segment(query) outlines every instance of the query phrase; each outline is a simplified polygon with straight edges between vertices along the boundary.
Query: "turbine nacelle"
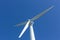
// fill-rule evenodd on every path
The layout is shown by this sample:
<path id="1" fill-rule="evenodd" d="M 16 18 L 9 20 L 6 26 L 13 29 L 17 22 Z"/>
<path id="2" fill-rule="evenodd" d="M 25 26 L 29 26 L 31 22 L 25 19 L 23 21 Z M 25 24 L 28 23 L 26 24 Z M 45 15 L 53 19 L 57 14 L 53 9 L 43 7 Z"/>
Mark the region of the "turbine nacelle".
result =
<path id="1" fill-rule="evenodd" d="M 30 20 L 29 26 L 35 24 L 33 23 L 35 22 L 30 19 L 27 20 L 29 21 Z"/>

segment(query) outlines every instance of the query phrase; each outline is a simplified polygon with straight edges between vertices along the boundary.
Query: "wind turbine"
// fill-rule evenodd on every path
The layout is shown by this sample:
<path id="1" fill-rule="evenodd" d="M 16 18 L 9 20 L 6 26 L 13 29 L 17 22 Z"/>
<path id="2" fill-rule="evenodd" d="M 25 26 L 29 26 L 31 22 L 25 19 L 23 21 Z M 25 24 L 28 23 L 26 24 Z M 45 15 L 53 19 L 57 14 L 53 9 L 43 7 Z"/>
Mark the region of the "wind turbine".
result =
<path id="1" fill-rule="evenodd" d="M 28 19 L 28 21 L 26 21 L 16 25 L 16 26 L 20 26 L 26 24 L 18 38 L 21 38 L 22 36 L 30 25 L 30 34 L 31 40 L 36 40 L 35 37 L 33 27 L 34 21 L 36 20 L 43 15 L 52 9 L 54 6 L 52 6 L 48 8 L 42 12 L 37 15 L 31 19 Z"/>

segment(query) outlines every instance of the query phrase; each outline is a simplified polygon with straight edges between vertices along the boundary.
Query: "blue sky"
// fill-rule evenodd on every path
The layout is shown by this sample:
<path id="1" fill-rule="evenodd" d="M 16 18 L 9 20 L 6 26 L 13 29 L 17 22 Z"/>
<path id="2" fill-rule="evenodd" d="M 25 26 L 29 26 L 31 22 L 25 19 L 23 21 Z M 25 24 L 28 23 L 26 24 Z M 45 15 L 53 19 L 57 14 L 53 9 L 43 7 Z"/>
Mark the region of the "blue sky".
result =
<path id="1" fill-rule="evenodd" d="M 36 20 L 34 24 L 34 28 L 36 39 L 37 40 L 60 40 L 60 0 L 0 0 L 0 40 L 30 40 L 30 36 L 29 33 L 30 35 L 29 27 L 27 30 L 24 35 L 23 35 L 21 39 L 18 38 L 18 37 L 22 30 L 24 26 L 25 25 L 18 27 L 14 27 L 14 25 L 27 20 L 30 18 L 31 18 L 38 14 L 47 8 L 53 5 L 55 6 L 52 10 L 48 12 L 37 20 Z"/>

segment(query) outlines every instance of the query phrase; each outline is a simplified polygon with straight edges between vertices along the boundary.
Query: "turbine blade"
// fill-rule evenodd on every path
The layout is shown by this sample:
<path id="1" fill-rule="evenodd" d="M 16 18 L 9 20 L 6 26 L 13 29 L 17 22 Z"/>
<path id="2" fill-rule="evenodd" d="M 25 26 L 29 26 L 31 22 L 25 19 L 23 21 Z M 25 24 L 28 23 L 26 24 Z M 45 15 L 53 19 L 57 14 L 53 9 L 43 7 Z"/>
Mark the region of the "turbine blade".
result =
<path id="1" fill-rule="evenodd" d="M 33 21 L 37 19 L 43 15 L 47 12 L 51 10 L 54 6 L 52 6 L 42 12 L 31 19 Z M 26 21 L 24 22 L 23 22 L 19 24 L 18 24 L 14 26 L 19 26 L 23 25 L 27 23 L 27 21 Z"/>
<path id="2" fill-rule="evenodd" d="M 52 6 L 42 12 L 31 19 L 33 21 L 37 19 L 43 15 L 47 12 L 51 10 L 54 6 Z"/>
<path id="3" fill-rule="evenodd" d="M 30 27 L 30 34 L 31 40 L 35 40 L 35 37 L 33 28 L 33 24 L 31 24 Z"/>
<path id="4" fill-rule="evenodd" d="M 30 23 L 30 20 L 28 20 L 27 24 L 26 24 L 21 33 L 18 38 L 21 38 L 24 33 L 27 29 Z"/>
<path id="5" fill-rule="evenodd" d="M 19 26 L 23 25 L 27 23 L 27 21 L 20 23 L 15 25 L 15 26 Z"/>

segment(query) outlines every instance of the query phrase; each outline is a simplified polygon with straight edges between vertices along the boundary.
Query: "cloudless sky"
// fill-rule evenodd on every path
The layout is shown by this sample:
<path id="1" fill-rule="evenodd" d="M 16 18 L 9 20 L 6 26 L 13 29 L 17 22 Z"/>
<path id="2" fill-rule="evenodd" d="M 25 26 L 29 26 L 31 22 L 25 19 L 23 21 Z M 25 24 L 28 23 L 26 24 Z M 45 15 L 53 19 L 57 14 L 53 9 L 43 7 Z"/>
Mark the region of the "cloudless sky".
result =
<path id="1" fill-rule="evenodd" d="M 34 30 L 36 38 L 36 40 L 60 40 L 60 0 L 0 0 L 0 40 L 26 40 L 30 40 L 30 34 L 29 27 L 27 30 L 24 34 L 21 39 L 18 38 L 18 37 L 22 30 L 24 26 L 25 25 L 17 27 L 16 27 L 13 25 L 20 23 L 29 19 L 33 17 L 41 12 L 47 8 L 48 8 L 53 5 L 54 5 L 54 8 L 41 17 L 35 21 L 34 22 Z"/>

